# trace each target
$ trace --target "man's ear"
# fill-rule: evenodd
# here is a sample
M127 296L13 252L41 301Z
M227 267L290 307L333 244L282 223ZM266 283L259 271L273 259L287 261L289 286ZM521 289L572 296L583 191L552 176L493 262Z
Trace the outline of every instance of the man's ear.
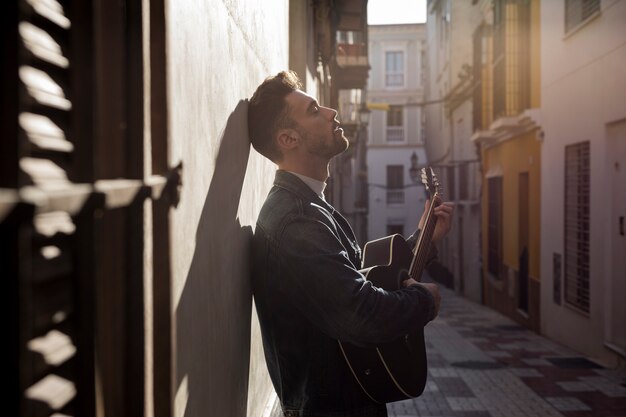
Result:
M282 129L278 132L277 140L278 146L281 150L290 150L294 148L298 145L300 138L298 133L295 129L288 128Z

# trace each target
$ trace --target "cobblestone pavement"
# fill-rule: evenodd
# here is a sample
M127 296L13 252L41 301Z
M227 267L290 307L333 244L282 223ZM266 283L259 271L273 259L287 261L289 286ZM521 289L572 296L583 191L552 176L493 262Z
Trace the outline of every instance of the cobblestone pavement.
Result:
M470 417L562 416L569 417L626 417L626 371L605 369L574 352L518 325L511 320L488 308L458 296L443 288L443 302L440 316L426 327L425 332L429 362L429 378L424 392L420 398L388 404L389 416L400 417L416 416L447 417L465 416Z

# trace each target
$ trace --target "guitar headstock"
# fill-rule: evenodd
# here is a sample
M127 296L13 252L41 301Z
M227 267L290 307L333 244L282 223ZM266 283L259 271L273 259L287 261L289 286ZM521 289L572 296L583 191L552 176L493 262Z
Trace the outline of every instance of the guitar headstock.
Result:
M425 167L421 169L421 179L431 200L435 197L441 195L441 187L436 175L433 170L431 166Z

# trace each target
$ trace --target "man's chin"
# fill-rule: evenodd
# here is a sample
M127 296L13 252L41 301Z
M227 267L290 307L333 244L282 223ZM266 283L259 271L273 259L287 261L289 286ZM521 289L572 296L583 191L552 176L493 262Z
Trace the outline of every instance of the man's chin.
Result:
M342 152L345 152L349 147L349 143L348 139L344 137L343 136L344 142L344 146Z
M348 139L344 136L342 136L342 141L338 143L338 144L335 155L338 155L344 153L349 147L349 143Z

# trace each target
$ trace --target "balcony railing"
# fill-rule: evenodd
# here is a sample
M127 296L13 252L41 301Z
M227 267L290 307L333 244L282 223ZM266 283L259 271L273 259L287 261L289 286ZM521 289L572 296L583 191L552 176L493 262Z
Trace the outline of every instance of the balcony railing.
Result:
M342 67L349 66L368 66L367 47L366 43L337 43L336 57L338 65Z
M387 142L392 143L400 143L405 141L404 136L404 128L402 127L387 127L386 134L386 138Z
M387 190L387 204L403 204L405 201L405 195L404 190L400 189L401 190Z

